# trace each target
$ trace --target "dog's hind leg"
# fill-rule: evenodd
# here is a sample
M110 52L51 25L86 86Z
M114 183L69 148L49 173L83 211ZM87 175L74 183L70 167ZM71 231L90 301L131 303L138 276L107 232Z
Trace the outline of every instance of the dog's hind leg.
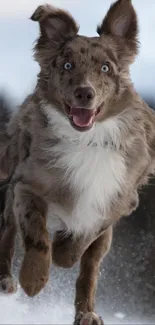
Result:
M12 276L11 271L11 264L14 252L15 239L16 235L16 224L12 209L13 207L13 195L11 187L7 186L6 190L4 186L0 190L0 195L1 207L0 205L1 212L0 221L1 219L0 232L0 292L8 293L12 293L16 291L17 287L17 286L16 282Z
M90 244L93 241L89 241L92 239L86 240L84 240L83 236L76 238L71 234L67 236L64 236L63 232L59 231L60 232L56 232L53 240L52 247L52 253L53 263L60 267L67 268L71 268L81 257L86 249Z
M97 316L95 312L94 313L95 296L100 265L102 260L108 252L110 248L112 239L112 227L109 227L106 231L91 244L88 248L83 255L81 259L80 273L76 285L76 291L75 306L76 310L75 323L73 324L80 325L100 325L104 323L101 318Z
M99 236L105 232L104 228L101 228L99 232L98 233L87 236L83 235L77 236L75 237L72 233L68 235L64 235L64 231L58 231L55 233L52 245L52 253L53 251L52 257L53 263L60 267L67 268L71 268L82 256L87 249Z

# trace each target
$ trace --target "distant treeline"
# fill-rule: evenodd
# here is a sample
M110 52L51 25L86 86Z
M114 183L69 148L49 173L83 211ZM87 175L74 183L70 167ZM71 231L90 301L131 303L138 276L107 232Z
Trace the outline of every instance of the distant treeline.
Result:
M144 98L145 102L153 109L155 110L155 98Z

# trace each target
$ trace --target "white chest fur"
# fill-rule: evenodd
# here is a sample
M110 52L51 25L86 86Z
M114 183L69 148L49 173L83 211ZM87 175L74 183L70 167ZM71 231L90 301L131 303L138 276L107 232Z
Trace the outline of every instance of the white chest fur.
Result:
M73 232L77 234L84 233L89 233L100 228L103 222L108 216L109 211L111 204L118 192L121 192L126 178L126 169L123 156L122 156L117 148L120 144L119 139L119 128L116 122L112 120L104 123L98 127L97 126L92 130L84 134L73 130L73 128L64 124L60 125L61 118L58 123L54 123L55 126L56 124L55 133L60 136L61 131L65 136L61 142L52 149L52 154L58 157L55 162L56 166L60 167L64 172L62 179L57 180L62 183L67 182L72 189L76 191L76 202L70 216L68 215L60 205L51 202L49 209L49 214L52 222L52 215L61 220L65 226L66 230ZM54 226L50 221L50 228Z

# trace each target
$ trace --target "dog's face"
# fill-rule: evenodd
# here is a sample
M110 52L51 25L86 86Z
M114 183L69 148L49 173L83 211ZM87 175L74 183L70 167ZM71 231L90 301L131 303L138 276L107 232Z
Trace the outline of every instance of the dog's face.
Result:
M88 38L81 36L76 36L76 37L66 42L56 56L52 64L51 76L49 80L50 88L56 87L55 95L57 96L57 101L59 101L61 105L60 106L68 117L73 127L77 128L79 130L86 130L92 127L94 122L104 110L105 103L109 97L113 95L117 90L118 85L117 74L118 71L115 62L115 55L111 53L109 54L104 43L100 42L100 38Z
M137 21L136 14L131 4L130 0L119 0L110 8L106 16L101 24L97 29L99 36L90 38L78 35L78 26L72 17L65 11L59 10L47 5L38 7L31 19L39 22L41 33L35 48L35 56L41 67L40 78L39 84L48 100L55 104L64 116L68 118L72 126L80 131L89 130L94 124L94 122L100 122L108 112L108 107L112 101L114 101L127 86L129 78L129 64L133 62L134 58L137 53Z

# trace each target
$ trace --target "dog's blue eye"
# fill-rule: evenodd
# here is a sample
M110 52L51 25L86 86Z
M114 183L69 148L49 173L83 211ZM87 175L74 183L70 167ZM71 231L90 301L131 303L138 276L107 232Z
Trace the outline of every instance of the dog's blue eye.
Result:
M104 64L104 66L103 64L101 68L102 72L107 73L109 70L109 65L108 64Z
M70 62L66 62L64 65L64 69L68 70L72 68L72 64Z

